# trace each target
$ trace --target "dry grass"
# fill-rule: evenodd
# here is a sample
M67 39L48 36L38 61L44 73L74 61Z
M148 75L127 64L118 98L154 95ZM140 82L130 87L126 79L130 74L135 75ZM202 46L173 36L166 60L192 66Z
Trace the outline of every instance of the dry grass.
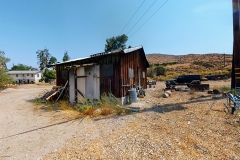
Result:
M140 113L130 116L121 116L118 118L106 118L99 121L94 121L94 126L89 126L92 134L85 136L78 140L74 139L71 144L55 154L50 155L51 158L60 159L72 159L76 158L81 159L205 159L240 159L240 133L240 124L239 111L232 115L227 113L225 108L226 100L221 94L217 95L208 95L207 92L201 92L193 91L187 92L173 91L171 97L167 98L162 98L163 91L157 84L157 89L148 89L146 93L147 97L140 99L139 105L142 104L146 108ZM206 113L215 102L208 115ZM218 96L217 100L211 97ZM153 107L154 102L157 106ZM164 84L159 82L159 84Z
M99 114L104 116L111 115L113 112L112 108L106 107L104 107L100 109L100 113Z
M184 69L189 68L190 68L191 63L190 65L190 63L185 63L183 64L176 64L168 66L167 67L167 68L172 69L183 68L181 69L186 68Z
M214 100L205 93L195 91L191 94L187 92L173 92L173 96L166 99L162 98L157 94L162 94L162 90L152 90L147 91L147 98L141 99L144 101L151 100L159 104L156 108L148 107L152 110L147 110L132 117L125 117L117 119L111 118L104 120L95 122L95 126L90 126L92 134L80 140L74 139L72 143L56 154L50 156L59 159L72 159L76 158L81 159L118 159L119 156L123 159L240 159L240 152L239 133L240 131L238 113L235 115L225 113L224 104L226 99L220 99L216 101L211 111L206 114ZM189 100L192 95L196 96L194 100ZM104 113L109 113L109 109L104 109ZM95 135L100 132L99 137ZM164 113L158 111L162 109ZM144 105L150 105L148 102Z
M15 88L15 89L19 87L16 85L8 85L4 87L7 88Z
M92 117L107 116L111 115L111 116L131 113L131 111L127 110L124 109L119 107L120 101L119 99L115 97L111 94L104 94L101 96L101 100L97 101L93 101L85 99L82 104L74 104L70 103L66 100L62 100L57 102L53 101L44 101L40 98L35 98L34 102L36 107L35 106L35 110L42 109L47 111L58 110L66 111L69 110L81 113L81 114L86 115ZM40 93L38 97L42 97L47 91L42 91L44 92ZM44 102L44 104L42 107L42 102Z

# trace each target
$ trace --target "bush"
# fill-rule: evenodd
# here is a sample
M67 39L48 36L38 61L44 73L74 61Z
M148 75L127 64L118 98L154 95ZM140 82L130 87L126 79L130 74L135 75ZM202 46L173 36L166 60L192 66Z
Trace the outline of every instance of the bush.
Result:
M166 69L162 66L158 66L154 68L156 75L157 76L161 75L165 75Z
M156 73L156 72L153 66L147 69L147 77L153 78Z
M43 74L45 82L49 82L50 79L55 79L56 77L56 73L52 70L47 69L43 72L45 73Z
M7 84L12 84L14 81L12 77L6 73L6 70L0 68L0 88L1 88L5 87L3 86Z

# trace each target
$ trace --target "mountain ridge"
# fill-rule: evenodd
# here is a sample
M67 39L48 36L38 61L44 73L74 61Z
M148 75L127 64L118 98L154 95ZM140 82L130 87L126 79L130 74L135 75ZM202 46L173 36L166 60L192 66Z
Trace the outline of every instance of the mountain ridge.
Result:
M186 63L190 63L199 61L204 62L210 62L212 63L217 62L221 62L226 64L224 65L230 65L231 62L232 64L232 54L216 53L197 54L193 53L182 55L165 54L159 53L149 53L145 55L150 64L159 64L163 63L176 62L181 64Z

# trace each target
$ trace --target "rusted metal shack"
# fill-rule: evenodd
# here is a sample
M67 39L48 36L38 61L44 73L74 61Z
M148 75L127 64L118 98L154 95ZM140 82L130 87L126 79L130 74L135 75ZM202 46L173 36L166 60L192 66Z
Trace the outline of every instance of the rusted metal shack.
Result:
M123 97L127 94L128 90L135 86L139 86L145 89L147 88L147 68L150 66L146 58L144 50L142 46L137 46L137 47L125 49L126 50L117 50L113 51L94 54L89 57L76 59L69 61L61 63L56 63L56 84L59 86L64 85L68 80L69 84L68 86L69 98L70 102L75 101L80 101L81 97L79 91L83 93L88 99L99 99L101 94L106 93L111 93L118 98Z
M240 23L240 0L232 0L233 4L233 38L234 36L233 45L233 51L232 68L232 75L231 88L240 87Z

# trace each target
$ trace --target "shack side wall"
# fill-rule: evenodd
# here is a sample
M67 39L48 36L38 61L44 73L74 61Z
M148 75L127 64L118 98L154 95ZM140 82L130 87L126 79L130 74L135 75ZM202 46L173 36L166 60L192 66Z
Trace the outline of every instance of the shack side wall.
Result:
M145 89L147 88L147 82L146 78L147 72L147 68L142 62L139 51L136 51L125 55L121 57L120 62L120 78L122 81L124 86L121 86L121 92L120 96L125 96L128 90L133 87L134 84L138 86L140 86ZM129 78L129 68L133 69L133 78ZM143 72L145 72L145 78L143 78ZM140 85L139 82L139 76L140 78Z

